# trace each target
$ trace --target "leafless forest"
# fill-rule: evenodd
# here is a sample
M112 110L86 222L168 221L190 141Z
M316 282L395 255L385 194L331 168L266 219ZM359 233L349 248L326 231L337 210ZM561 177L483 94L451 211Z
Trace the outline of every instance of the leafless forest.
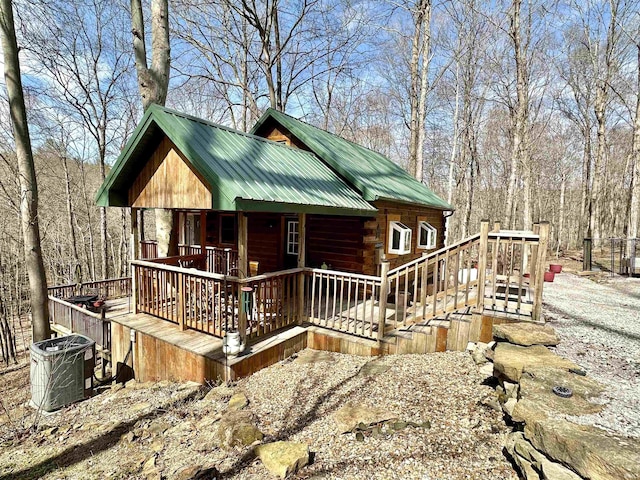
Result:
M449 223L449 242L476 232L481 218L500 220L505 227L530 228L534 221L547 220L552 223L552 248L559 251L578 246L587 235L602 239L612 236L637 237L640 212L640 2L615 0L557 1L499 0L493 3L474 0L176 0L168 3L171 75L166 105L246 132L269 105L388 155L457 208ZM154 73L156 57L146 70L145 46L151 52L153 41L144 32L143 11L149 20L149 31L166 10L167 0L138 1L70 0L64 2L14 0L13 9L23 87L39 193L38 216L44 264L49 285L126 275L128 255L128 212L95 207L93 196L143 112L140 96L145 71ZM30 310L20 217L21 190L6 82L2 82L0 109L0 333L3 359L11 358L10 334Z

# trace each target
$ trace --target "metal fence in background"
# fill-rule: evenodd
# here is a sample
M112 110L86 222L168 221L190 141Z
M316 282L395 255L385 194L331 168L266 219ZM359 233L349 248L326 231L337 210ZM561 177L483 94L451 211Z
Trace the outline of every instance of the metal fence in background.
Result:
M603 239L591 238L584 238L583 259L583 269L587 271L599 270L607 272L611 275L622 275L629 276L640 275L640 238L612 238Z

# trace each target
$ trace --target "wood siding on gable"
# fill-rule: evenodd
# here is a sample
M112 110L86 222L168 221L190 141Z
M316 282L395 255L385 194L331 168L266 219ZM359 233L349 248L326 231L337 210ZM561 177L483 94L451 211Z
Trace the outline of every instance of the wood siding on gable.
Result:
M275 142L284 142L286 145L304 150L311 151L308 147L284 127L279 125L273 126L266 124L257 133L257 135Z
M133 207L150 208L196 209L210 209L212 205L212 196L209 188L196 174L170 140L164 137L151 155L140 173L135 180L129 191L129 202Z

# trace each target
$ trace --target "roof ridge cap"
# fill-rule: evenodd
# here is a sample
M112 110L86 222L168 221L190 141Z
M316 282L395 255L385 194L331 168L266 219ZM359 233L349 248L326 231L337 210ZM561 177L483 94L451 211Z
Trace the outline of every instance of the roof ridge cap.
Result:
M230 127L229 127L198 117L180 111L156 104L152 104L150 109L159 110L162 112L182 117L188 120L200 123L204 125L222 130L252 139L257 140L273 145L277 145L278 147L290 149L308 155L313 155L313 153L277 142Z
M394 162L385 155L377 151L353 141L343 137L335 133L323 129L304 120L295 117L289 114L277 110L269 107L267 111L271 110L275 112L286 116L292 119L329 134L342 140L348 142L357 147L362 148L371 152L375 154L383 157L390 162L397 166L404 171L402 167L395 162Z

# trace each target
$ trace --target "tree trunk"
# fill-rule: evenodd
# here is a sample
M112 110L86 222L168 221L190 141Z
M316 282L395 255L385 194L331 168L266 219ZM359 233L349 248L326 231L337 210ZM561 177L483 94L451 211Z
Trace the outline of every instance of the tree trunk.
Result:
M32 153L20 71L17 45L11 0L0 0L0 25L4 58L4 74L14 136L18 166L20 190L20 205L21 225L24 242L25 265L28 273L33 331L33 341L39 341L50 338L50 332L46 278L42 256L38 218L38 196L36 175Z
M73 267L73 277L74 283L82 283L82 271L81 264L78 252L77 241L74 218L75 214L72 203L71 184L68 166L66 155L62 155L62 162L63 170L65 181L65 189L67 212L67 219L68 223L71 247L74 264Z
M515 106L512 112L512 131L513 137L510 166L509 182L507 192L507 228L515 228L516 194L518 171L521 167L525 172L529 166L526 158L528 150L526 135L528 127L528 87L526 58L522 48L521 25L521 0L513 0L512 8L510 32L513 45L516 71L516 91L517 97ZM525 199L525 224L530 214L529 199Z
M428 88L428 78L430 58L430 42L431 0L422 2L422 12L423 16L422 23L422 41L421 50L422 64L420 76L420 91L418 105L418 132L416 150L415 178L421 182L423 181L425 128L426 110L426 100Z
M628 221L628 237L633 238L638 238L640 217L640 63L638 63L637 80L637 93L632 145L632 171L631 200L630 213ZM638 62L640 62L640 43L636 45Z
M131 0L131 9L133 45L139 89L145 111L154 103L164 105L166 101L170 69L170 53L168 7L168 0L151 0L152 52L151 68L148 68L145 41L144 18L142 9L141 0ZM158 250L159 256L166 256L174 254L172 246L177 250L177 239L172 238L173 226L173 215L171 210L155 209Z

